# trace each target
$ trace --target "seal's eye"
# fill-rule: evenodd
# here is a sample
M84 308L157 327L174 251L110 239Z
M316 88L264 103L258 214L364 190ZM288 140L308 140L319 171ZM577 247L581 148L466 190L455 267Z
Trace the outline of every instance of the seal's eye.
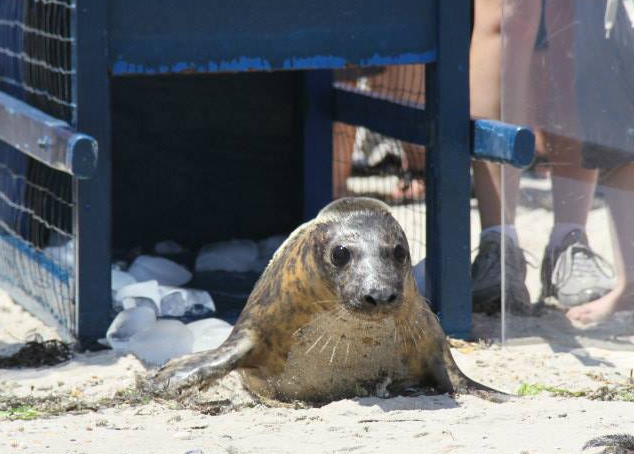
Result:
M404 263L407 257L407 252L405 248L401 245L399 243L394 249L394 256L395 260L399 263Z
M348 263L351 257L350 252L346 247L340 245L333 247L331 254L331 260L334 265L338 267L341 267Z

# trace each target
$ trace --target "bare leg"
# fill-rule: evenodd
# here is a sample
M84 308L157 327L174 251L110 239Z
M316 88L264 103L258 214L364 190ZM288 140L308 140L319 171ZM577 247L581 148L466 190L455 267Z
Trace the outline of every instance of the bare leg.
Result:
M566 315L570 320L585 323L599 322L617 311L634 309L634 162L610 171L606 176L604 189L606 200L609 205L612 218L612 232L614 256L617 274L617 284L615 288L604 296L594 301L570 309Z
M517 199L519 188L520 171L507 165L505 168L505 184L504 189L506 197L506 211L502 220L501 203L501 193L502 189L501 166L496 164L486 162L476 161L473 164L475 190L475 194L478 201L478 205L480 216L481 229L483 230L487 228L504 224L514 224L516 211Z
M502 0L475 0L475 18L470 57L470 81L471 113L473 117L500 119L501 91L501 70L502 48L501 26ZM480 213L482 229L515 222L515 211L519 185L520 171L509 166L505 168L505 181L504 188L507 201L503 220L501 210L501 165L485 162L474 162L473 166L476 197ZM532 27L536 33L539 10L537 7L536 19ZM532 49L525 49L528 57ZM525 24L526 28L531 28L531 24ZM523 82L528 83L525 76Z
M575 83L574 57L571 51L573 47L575 28L575 0L551 0L546 3L548 46L544 62L549 68L548 75L551 92L557 101L548 107L548 114L541 121L545 124L544 143L552 165L551 173L552 177L555 225L550 239L552 245L558 246L567 234L574 229L584 229L596 186L598 171L586 169L581 166L580 143L572 138L579 135Z
M580 142L561 136L556 136L552 134L544 133L545 144L552 164L551 170L552 174L554 213L555 223L577 224L585 226L595 190L598 175L598 171L594 169L586 169L581 166Z

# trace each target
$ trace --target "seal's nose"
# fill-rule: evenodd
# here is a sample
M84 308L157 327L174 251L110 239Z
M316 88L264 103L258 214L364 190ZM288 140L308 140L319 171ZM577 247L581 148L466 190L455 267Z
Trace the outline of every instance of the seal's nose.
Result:
M388 305L397 301L398 297L398 293L392 289L384 289L380 290L372 290L366 293L362 298L363 302L370 306L377 306Z

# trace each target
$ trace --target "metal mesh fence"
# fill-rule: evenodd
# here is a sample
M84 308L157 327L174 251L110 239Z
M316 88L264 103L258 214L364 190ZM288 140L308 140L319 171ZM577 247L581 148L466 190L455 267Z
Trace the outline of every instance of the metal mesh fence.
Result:
M69 175L50 168L0 141L0 286L7 288L16 300L45 318L51 317L69 333L73 333L75 328L75 289L73 211L73 178ZM72 62L71 16L74 5L71 0L1 0L0 5L0 90L26 102L50 115L72 123L75 110L71 90L74 73Z
M392 211L405 230L410 246L413 262L418 263L425 255L425 188L424 184L425 164L425 151L424 147L387 137L362 127L356 127L337 122L334 127L333 190L335 198L346 196L370 196L378 198L392 206ZM348 69L335 72L335 84L341 84L368 91L380 97L415 104L424 104L424 65L397 65L382 67Z
M71 0L3 0L0 4L0 89L27 102L53 116L72 123L75 108L71 94L72 77L76 74L72 68L71 51L73 39L70 32L71 12L74 7Z

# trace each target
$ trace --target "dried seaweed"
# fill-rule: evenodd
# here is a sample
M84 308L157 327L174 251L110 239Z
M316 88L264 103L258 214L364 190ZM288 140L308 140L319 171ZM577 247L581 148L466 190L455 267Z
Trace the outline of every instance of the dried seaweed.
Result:
M67 344L55 339L44 341L29 341L15 353L9 356L4 357L0 357L0 368L20 368L31 367L52 366L70 360L73 355L71 348Z

